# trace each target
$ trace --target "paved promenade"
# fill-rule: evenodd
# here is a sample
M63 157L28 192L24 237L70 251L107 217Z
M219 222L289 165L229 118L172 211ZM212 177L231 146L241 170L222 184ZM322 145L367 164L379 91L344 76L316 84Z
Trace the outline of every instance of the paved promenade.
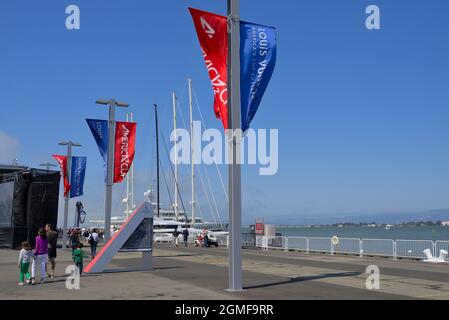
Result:
M67 290L65 284L66 280L65 267L72 264L69 251L58 251L57 277L37 286L18 287L17 251L0 249L0 299L189 299L203 300L208 299L449 299L449 264L430 264L422 262L321 255L309 255L293 252L248 250L243 250L244 285L245 291L238 293L230 293L224 290L227 286L227 248L175 248L169 245L157 245L154 254L154 271L127 271L140 265L139 253L119 254L107 268L115 271L102 274L87 275L82 277L80 290ZM367 290L365 286L367 276L365 272L367 265L377 265L380 269L380 290Z

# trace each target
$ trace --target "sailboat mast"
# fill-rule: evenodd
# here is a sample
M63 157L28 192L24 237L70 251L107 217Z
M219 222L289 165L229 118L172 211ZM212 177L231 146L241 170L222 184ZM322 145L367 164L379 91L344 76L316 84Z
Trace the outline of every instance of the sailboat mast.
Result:
M158 121L157 104L154 104L155 116L156 139L156 146L157 174L157 217L160 217L160 194L159 175L159 136L158 131L159 133L158 125Z
M194 137L193 122L192 99L192 82L190 78L188 80L189 95L189 99L190 121L190 148L191 170L191 193L192 191L191 200L191 215L192 217L191 219L192 227L195 223L195 195L194 180L195 176L194 169Z
M174 157L175 165L174 163L175 171L175 180L174 184L175 190L174 196L175 194L174 205L175 218L177 222L179 220L178 203L178 161L177 156L178 158L177 147L177 139L176 108L176 96L175 92L172 93L173 111L174 135L175 140L174 138L175 143L174 148Z

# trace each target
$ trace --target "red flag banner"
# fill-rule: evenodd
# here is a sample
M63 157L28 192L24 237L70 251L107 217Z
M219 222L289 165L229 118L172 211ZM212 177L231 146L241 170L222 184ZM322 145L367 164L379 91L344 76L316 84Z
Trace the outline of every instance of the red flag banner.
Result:
M117 122L116 125L115 139L114 172L114 183L119 183L123 181L127 174L132 164L134 158L135 150L135 145L136 123L126 122Z
M227 61L228 51L227 28L227 18L223 16L191 8L188 9L191 13L205 61L206 65L211 81L214 93L214 111L217 118L221 119L225 129L228 129L228 117L227 102L228 98L227 87Z
M60 167L61 173L62 178L63 176L64 186L64 197L67 197L70 190L70 184L68 180L67 171L67 156L57 155L53 155L52 157L57 161Z

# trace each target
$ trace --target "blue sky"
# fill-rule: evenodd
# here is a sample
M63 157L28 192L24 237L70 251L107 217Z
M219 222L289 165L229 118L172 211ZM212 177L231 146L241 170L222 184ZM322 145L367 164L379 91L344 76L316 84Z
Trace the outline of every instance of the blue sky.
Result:
M280 216L287 222L307 216L360 214L378 212L402 212L449 208L449 106L449 26L447 22L448 2L444 0L418 1L398 1L294 0L289 1L241 0L241 15L243 19L277 27L278 57L275 72L252 126L256 128L279 128L279 173L271 177L258 176L258 167L244 167L243 196L244 220L247 224L259 216L275 223ZM84 145L75 154L88 156L88 170L83 201L90 216L102 216L104 202L102 161L84 118L107 118L107 109L94 104L95 99L112 97L130 103L138 124L136 167L136 198L143 201L143 192L154 175L154 148L153 103L160 104L161 124L166 136L171 128L171 90L178 92L182 106L187 112L185 85L187 77L192 77L207 126L221 129L220 121L214 119L210 84L191 19L186 8L190 6L223 14L226 10L226 0L109 1L99 0L47 1L1 1L0 6L0 96L2 104L0 108L0 161L7 162L18 156L20 163L32 166L50 160L50 154L65 152L57 144L60 140L71 139ZM368 31L365 27L365 8L370 4L379 5L381 12L381 31ZM65 8L71 4L79 5L81 12L81 31L65 30ZM226 203L213 167L207 169L213 182L222 218L227 219ZM182 168L184 202L189 203L188 168ZM118 185L115 189L114 208L119 211L124 186ZM198 180L198 194L207 217L209 211ZM118 117L123 119L125 111L118 111ZM222 173L226 178L226 168L222 166Z

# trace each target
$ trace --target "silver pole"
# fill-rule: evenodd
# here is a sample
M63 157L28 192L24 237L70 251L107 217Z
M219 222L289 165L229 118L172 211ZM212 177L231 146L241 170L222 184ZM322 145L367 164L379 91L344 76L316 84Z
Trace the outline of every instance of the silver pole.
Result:
M115 107L128 107L129 105L123 102L118 102L113 99L108 100L100 100L96 101L97 104L106 105L109 107L108 140L108 150L107 173L106 193L105 206L105 219L104 236L105 242L109 241L110 237L111 220L112 210L112 193L114 169L114 154L115 132Z
M130 212L129 208L130 188L130 177L131 176L127 175L126 180L126 212L125 214L127 220ZM129 116L130 115L126 114L126 121L129 122Z
M71 183L71 176L70 178L71 173L72 151L72 147L75 146L80 147L81 145L73 142L71 141L66 142L64 141L65 142L60 142L59 145L62 145L67 146L67 163L66 174L69 184ZM68 215L69 205L70 195L70 191L65 197L64 210L63 231L63 244L62 248L64 249L67 248L67 243Z
M130 190L131 198L131 213L133 213L135 209L134 200L134 163L132 163L131 168L131 192ZM131 111L130 116L130 121L133 122L133 114Z
M108 152L107 175L106 194L105 203L105 223L104 236L105 242L109 241L110 237L111 220L112 210L112 190L113 186L114 164L114 153L115 131L115 100L111 99L109 102L109 113L108 148Z
M189 77L188 81L189 93L189 98L190 120L190 130L191 148L190 152L191 166L191 189L192 195L191 206L192 228L195 222L195 195L194 180L195 176L194 171L194 138L193 121L192 100L192 81Z
M174 196L174 209L176 221L180 220L179 219L178 204L178 174L177 153L177 126L176 121L177 123L176 114L176 95L173 91L172 95L173 109L174 134L175 134L174 156L175 164L174 163L175 171L175 181L174 185L175 189Z
M229 218L230 226L229 249L229 291L241 291L243 288L242 282L241 231L241 178L240 153L241 139L240 135L232 133L240 129L240 35L239 0L228 0L228 22L229 26L228 31L228 128L230 129L232 138L228 137L229 148L230 152L230 164L228 165L229 187Z
M67 238L68 218L69 200L70 198L70 190L65 198L64 213L64 224L63 228L64 232L63 243L63 248L67 248ZM67 147L67 169L66 167L67 172L66 173L69 184L71 183L71 179L70 175L71 171L71 165L72 149L72 145L69 143Z

